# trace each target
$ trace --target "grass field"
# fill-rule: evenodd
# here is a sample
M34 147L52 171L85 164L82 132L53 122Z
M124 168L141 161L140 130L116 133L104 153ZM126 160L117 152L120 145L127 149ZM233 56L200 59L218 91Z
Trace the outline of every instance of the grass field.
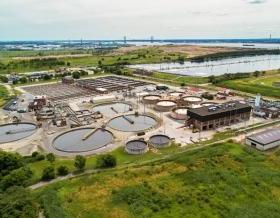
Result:
M201 84L206 83L208 82L208 78L206 77L187 76L183 76L171 74L164 73L158 72L154 72L152 76L153 78L165 80L180 84L184 83L187 84Z
M34 193L42 200L44 210L49 217L177 217L278 217L280 210L280 179L279 152L268 156L234 143L224 143L178 155L167 161L158 162L150 165L122 170L113 170L64 181L50 185L44 189L38 190Z
M117 160L119 167L120 165L135 164L140 164L144 162L145 161L151 160L156 158L160 158L167 154L171 154L180 151L180 148L174 145L170 147L163 149L158 153L149 152L143 155L137 156L139 155L130 155L125 152L123 147L121 147L109 153L115 156ZM40 181L42 174L43 169L51 164L47 161L45 160L37 162L36 162L28 164L28 165L33 172L34 174L32 179L32 183L36 183ZM62 165L66 166L69 168L70 172L75 172L74 161L73 159L69 159L57 158L55 162L54 163L55 167L58 167ZM96 162L97 156L91 156L87 158L85 170L94 169L96 166Z
M65 50L59 51L41 51L41 54L37 51L14 51L0 52L0 73L4 73L17 72L17 73L33 71L46 70L54 69L62 66L58 64L45 64L38 62L34 64L29 60L15 59L15 57L36 57L40 58L44 56L53 55L62 55L58 59L66 64L68 63L72 66L95 66L100 62L104 65L111 65L121 63L132 64L155 63L177 61L179 57L187 58L187 54L181 54L177 52L169 53L163 52L160 48L156 47L151 47L147 48L143 48L123 53L124 52L119 53L114 51L102 54L103 53L92 53L92 51L69 51ZM75 54L77 53L88 54L91 56L81 57L63 57L63 55Z
M258 93L264 96L267 96L276 98L280 98L280 88L275 87L273 86L273 82L275 82L280 81L280 73L276 75L271 75L264 77L255 78L255 77L245 79L233 80L224 81L217 84L218 86L225 87L232 89L250 93L254 94L258 94Z
M6 102L9 98L9 94L7 89L2 85L0 85L0 107L2 107Z

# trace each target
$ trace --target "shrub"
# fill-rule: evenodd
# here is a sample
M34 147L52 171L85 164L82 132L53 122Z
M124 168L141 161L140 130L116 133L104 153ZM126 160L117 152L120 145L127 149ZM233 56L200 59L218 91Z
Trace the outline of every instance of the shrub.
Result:
M107 168L114 167L118 164L117 163L115 156L108 154L104 155L100 155L97 159L97 167L100 168Z
M34 151L31 156L34 157L36 157L39 153L40 152Z
M54 167L50 166L47 167L43 170L42 177L41 179L45 181L50 180L55 178L55 171Z
M64 176L68 174L69 174L69 169L65 166L59 166L57 169L57 174L60 176Z
M134 216L141 217L142 217L143 214L148 212L153 213L166 209L171 207L172 202L170 198L166 195L160 193L155 190L147 183L148 184L143 184L135 186L129 186L113 192L113 198L112 196L113 203L120 204L126 204Z
M38 154L35 159L36 161L40 161L45 159L45 156L42 154Z
M24 168L17 169L13 171L9 174L4 177L3 178L1 181L0 186L1 184L1 189L5 190L9 188L9 187L16 186L26 186L29 184L30 178L31 178L33 173L32 172L29 168L24 167Z
M21 217L36 218L38 217L38 213L39 211L38 206L35 202L31 194L28 190L21 187L14 187L7 189L4 193L0 193L0 217L7 217L5 218L14 217Z
M76 170L83 170L85 167L86 161L85 157L81 156L82 155L77 155L75 158L74 166L78 169Z
M36 151L32 153L31 157L32 157L34 161L40 161L45 159L45 156L44 155L39 153L39 152Z
M22 84L29 82L28 81L27 77L22 77L21 76L20 81Z
M41 192L40 197L40 201L43 208L44 216L44 217L49 218L62 218L66 217L66 216L63 209L61 205L61 203L57 195L57 191L49 188L48 188Z
M46 155L47 162L48 160L51 164L52 163L55 161L55 155L52 153L50 153Z
M73 72L72 76L73 76L74 79L80 79L80 75L81 76L79 72Z
M22 162L22 158L19 154L15 153L11 153L2 151L0 151L0 177L1 175L3 176L7 175L11 171L15 169L16 169L20 168L23 164Z

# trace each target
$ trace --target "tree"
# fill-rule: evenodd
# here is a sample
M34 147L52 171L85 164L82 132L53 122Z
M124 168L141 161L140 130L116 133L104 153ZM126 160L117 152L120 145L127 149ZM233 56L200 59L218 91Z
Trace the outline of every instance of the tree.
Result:
M208 81L211 83L215 83L216 77L213 75L212 75L208 77Z
M38 216L39 209L38 208L38 204L36 204L30 192L22 187L14 187L7 189L5 192L0 194L0 217L12 218L16 217L20 217L37 218Z
M32 152L31 156L35 158L39 153L38 151L33 151L35 152Z
M51 75L47 74L43 76L43 80L45 80L46 81L51 79L53 77Z
M0 80L4 83L8 83L9 79L5 76L0 76Z
M83 170L85 166L86 162L86 161L85 157L81 156L82 155L77 155L75 158L74 166L78 169L76 170Z
M252 74L256 77L259 77L261 72L260 71L256 71Z
M22 162L22 158L19 154L15 153L11 153L2 151L0 151L0 177L1 175L3 176L9 174L9 172L15 169L16 169L20 168L23 164Z
M55 161L55 155L52 153L50 153L46 155L47 162L48 160L51 164L52 163Z
M21 77L20 79L20 83L22 83L23 84L28 82L28 81L27 77Z
M18 80L13 80L12 84L13 82L13 86L14 85L18 84Z
M65 166L59 166L57 169L57 174L60 176L64 176L68 174L69 174L69 169Z
M39 153L39 152L36 151L32 153L32 157L34 160L35 161L40 161L45 159L45 156L44 155Z
M21 168L14 170L9 174L2 178L0 185L2 190L5 190L13 186L26 186L29 184L30 178L31 178L33 174L31 170L29 168L26 167L22 168Z
M185 57L181 56L179 56L177 60L180 64L184 64L185 60Z
M74 79L80 79L80 73L78 72L73 72L72 76L73 76Z
M41 179L45 181L50 180L55 178L55 170L53 166L49 166L47 167L43 170L42 177Z
M104 155L102 155L98 156L97 161L97 167L100 168L106 168L115 167L117 165L117 161L115 157L115 156L108 154Z

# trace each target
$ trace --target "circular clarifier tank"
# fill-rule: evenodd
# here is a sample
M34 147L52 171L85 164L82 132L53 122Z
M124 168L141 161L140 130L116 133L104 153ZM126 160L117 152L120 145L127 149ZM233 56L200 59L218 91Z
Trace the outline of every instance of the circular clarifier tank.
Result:
M57 150L64 152L75 153L91 151L99 149L109 144L113 141L113 134L109 131L104 129L84 128L80 128L82 129L77 129L65 132L56 137L53 141L53 147Z
M142 100L144 104L155 104L159 101L161 100L161 96L159 95L146 95L144 96L143 96Z
M157 148L162 148L167 147L169 146L171 141L170 137L166 135L158 134L159 135L154 135L150 137L149 142L152 145Z
M108 126L113 129L116 130L126 132L139 132L147 130L156 126L158 122L157 121L156 119L150 116L146 115L141 115L129 114L131 115L127 115L119 116L110 120L108 123Z
M131 140L126 143L125 149L127 153L132 154L142 154L147 152L148 150L148 146L147 142L146 142L142 140Z
M2 125L0 127L0 143L7 143L12 142L23 139L34 134L36 132L37 128L37 127L35 124L31 123L20 123L16 124L14 123L10 123L12 124L8 124Z
M157 111L166 112L170 111L171 110L177 106L176 102L168 100L161 100L163 101L159 101L156 105L155 108Z
M114 115L128 112L132 110L132 106L130 104L126 103L119 102L115 102L113 103L106 103L98 105L92 108L94 112L99 112L104 115L107 116L114 116Z

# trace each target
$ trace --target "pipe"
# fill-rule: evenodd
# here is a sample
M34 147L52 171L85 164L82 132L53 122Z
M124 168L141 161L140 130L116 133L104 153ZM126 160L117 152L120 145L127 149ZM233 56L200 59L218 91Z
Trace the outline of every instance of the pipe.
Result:
M126 120L131 124L134 124L134 121L127 117L128 116L123 115L122 117Z

